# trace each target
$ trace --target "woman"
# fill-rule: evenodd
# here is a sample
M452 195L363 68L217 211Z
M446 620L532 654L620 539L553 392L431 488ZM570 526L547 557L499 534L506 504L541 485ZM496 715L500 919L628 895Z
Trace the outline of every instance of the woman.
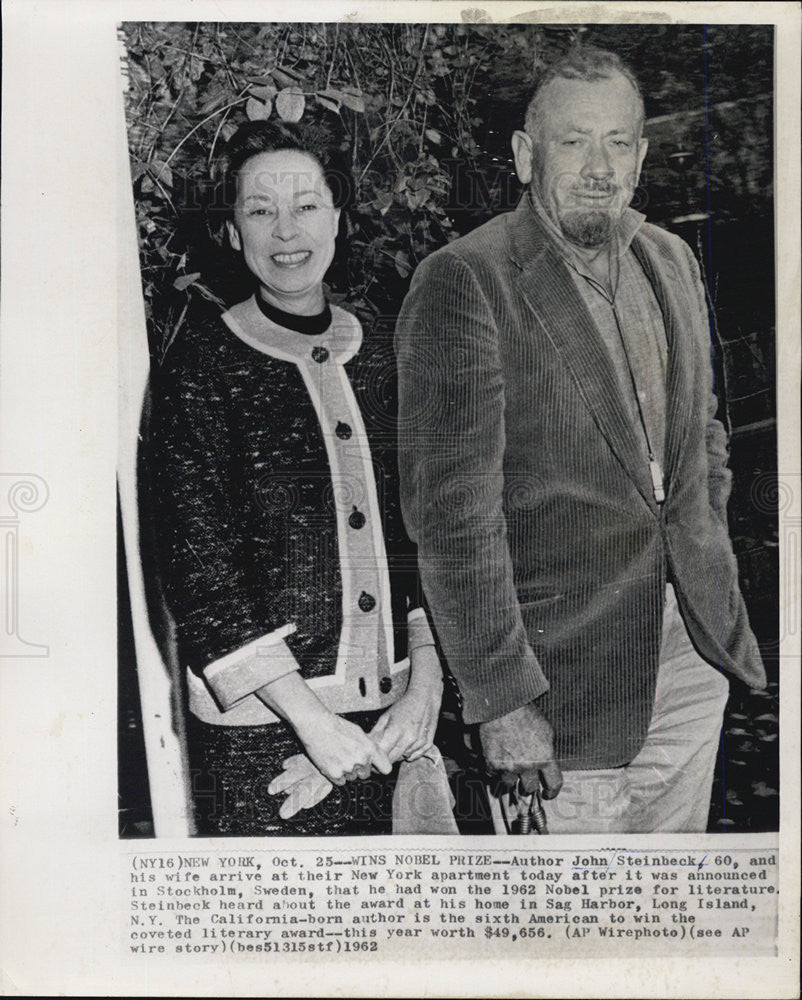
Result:
M412 832L409 806L418 770L430 789L446 790L442 762L432 748L442 690L441 671L428 622L418 599L414 552L403 530L397 502L394 418L382 403L395 371L389 344L364 345L358 320L325 300L323 278L332 261L341 213L350 190L334 124L321 116L296 123L250 122L234 133L220 162L228 238L257 282L254 294L217 318L182 332L153 379L151 450L152 486L163 590L175 627L179 660L187 669L188 745L199 834L291 834L377 832L390 830L390 798L406 807L407 819L394 829ZM456 832L449 812L433 822L432 832Z

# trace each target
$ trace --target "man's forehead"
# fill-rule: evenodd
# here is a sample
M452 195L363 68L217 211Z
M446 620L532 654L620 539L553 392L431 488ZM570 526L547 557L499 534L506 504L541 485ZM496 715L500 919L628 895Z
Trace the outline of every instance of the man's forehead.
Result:
M623 112L632 111L635 115L640 113L640 104L636 90L630 81L624 75L617 72L612 72L608 75L594 80L587 80L562 77L555 77L544 86L540 94L540 104L542 112L551 116L565 117L588 106L602 104L607 108Z

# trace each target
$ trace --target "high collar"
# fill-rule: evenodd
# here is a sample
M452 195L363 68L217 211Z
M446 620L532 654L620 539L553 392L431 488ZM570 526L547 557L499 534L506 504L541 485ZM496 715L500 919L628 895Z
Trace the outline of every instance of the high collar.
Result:
M336 306L331 309L331 321L326 330L318 334L297 331L281 325L266 315L257 302L255 295L234 306L223 315L223 319L232 331L242 340L263 353L286 360L296 362L308 360L315 348L325 348L332 360L340 364L346 364L358 351L362 342L361 326L355 317Z
M291 313L281 309L269 302L257 291L254 295L254 300L260 311L275 324L286 329L308 336L315 336L325 333L331 324L332 316L328 302L324 303L324 307L319 313L312 315L306 315Z

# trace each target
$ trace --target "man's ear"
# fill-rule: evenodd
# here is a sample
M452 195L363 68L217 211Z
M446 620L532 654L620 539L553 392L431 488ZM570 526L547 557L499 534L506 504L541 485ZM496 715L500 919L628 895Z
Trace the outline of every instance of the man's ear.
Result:
M639 177L646 154L648 150L648 139L644 138L639 139L638 151L637 172Z
M526 185L531 182L533 173L532 164L533 141L529 134L518 129L513 134L511 141L516 173L521 183Z
M237 251L241 251L242 247L239 233L234 221L229 219L230 220L226 220L226 228L231 246Z

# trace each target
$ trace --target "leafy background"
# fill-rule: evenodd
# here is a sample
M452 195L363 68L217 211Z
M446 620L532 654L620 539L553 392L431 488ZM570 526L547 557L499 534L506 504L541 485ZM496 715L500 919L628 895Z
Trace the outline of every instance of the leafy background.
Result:
M221 309L250 294L250 279L235 255L216 239L214 189L208 176L215 153L241 121L272 116L295 120L311 105L323 105L342 118L357 191L346 238L327 277L331 298L357 313L367 334L395 317L415 267L428 253L514 205L520 194L509 151L509 135L519 124L539 68L579 41L615 49L636 68L644 90L650 148L635 204L654 222L678 232L697 250L714 312L721 417L731 426L734 487L730 517L747 603L770 672L770 687L760 694L733 685L711 811L710 830L776 830L778 821L777 512L782 492L776 481L773 253L773 50L770 26L493 24L476 8L455 24L393 24L127 23L121 26L127 128L149 346L157 365L194 314ZM125 627L127 608L121 598L121 831L142 831L148 811L133 659ZM463 737L445 720L445 735L460 760Z

